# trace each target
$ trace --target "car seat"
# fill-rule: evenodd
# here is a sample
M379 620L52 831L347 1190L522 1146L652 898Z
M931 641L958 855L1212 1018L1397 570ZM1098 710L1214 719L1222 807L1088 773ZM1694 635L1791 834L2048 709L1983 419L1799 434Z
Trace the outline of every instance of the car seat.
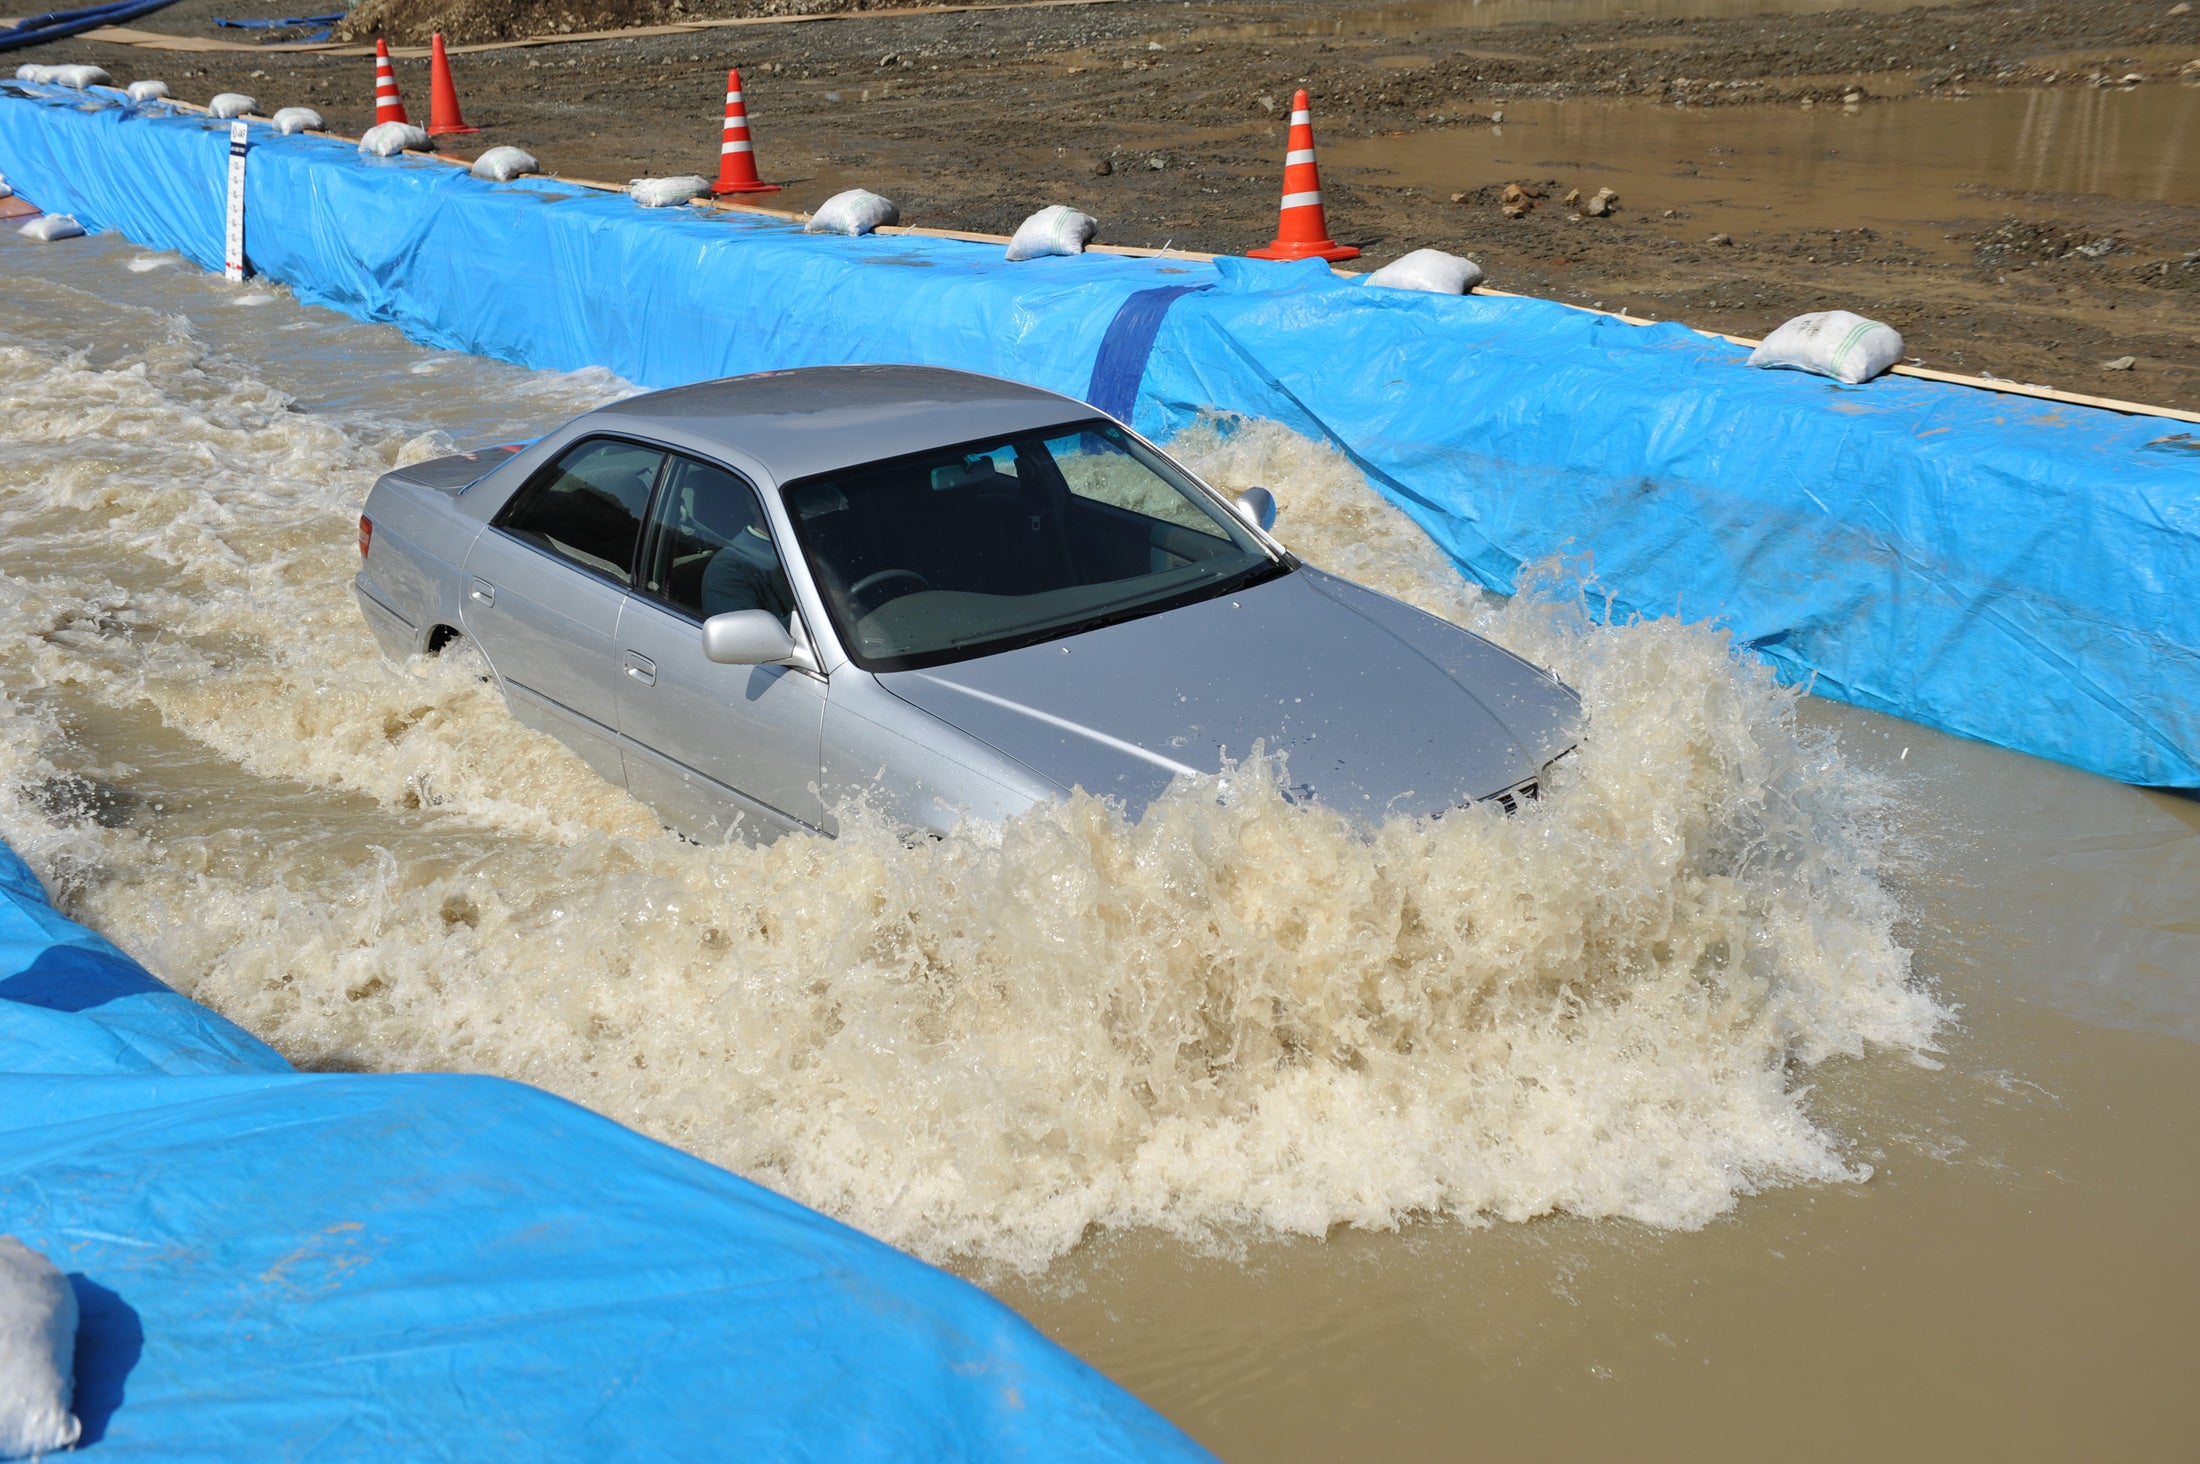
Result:
M665 515L667 543L659 552L659 562L668 566L664 592L674 603L694 611L700 607L702 579L712 558L761 519L753 492L737 481L687 468L673 487L671 511Z

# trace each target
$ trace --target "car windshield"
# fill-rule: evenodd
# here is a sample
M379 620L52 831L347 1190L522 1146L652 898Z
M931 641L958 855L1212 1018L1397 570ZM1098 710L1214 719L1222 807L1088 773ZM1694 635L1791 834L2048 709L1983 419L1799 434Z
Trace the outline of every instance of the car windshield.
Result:
M1232 591L1286 569L1241 522L1170 463L1112 422L1093 421L927 452L790 483L783 492L811 570L843 644L865 670L898 670L937 665L1052 639Z

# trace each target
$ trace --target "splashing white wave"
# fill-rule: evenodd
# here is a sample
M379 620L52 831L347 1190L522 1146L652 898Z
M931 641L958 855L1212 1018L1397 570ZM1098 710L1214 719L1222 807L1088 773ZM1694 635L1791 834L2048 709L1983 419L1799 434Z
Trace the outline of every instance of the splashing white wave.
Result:
M1584 694L1588 737L1535 808L1361 828L1283 799L1267 764L1181 785L1134 824L1087 797L916 849L854 816L839 839L789 838L765 850L687 846L552 742L520 728L463 665L385 665L349 598L356 507L376 472L446 444L386 420L308 414L179 327L107 364L39 345L0 347L0 828L82 917L302 1064L491 1071L548 1087L926 1255L1037 1268L1097 1227L1154 1226L1194 1236L1392 1226L1426 1216L1515 1220L1556 1211L1695 1227L1758 1187L1859 1174L1806 1108L1800 1074L1832 1056L1930 1045L1940 1014L1895 941L1871 793L1720 629L1668 620L1602 624L1587 565L1547 566L1510 602L1478 593L1337 454L1265 423L1199 428L1174 447L1219 486L1275 488L1287 540L1306 557L1470 626L1557 670ZM116 786L130 811L102 822L52 792L77 778ZM584 406L593 387L544 388L545 417Z

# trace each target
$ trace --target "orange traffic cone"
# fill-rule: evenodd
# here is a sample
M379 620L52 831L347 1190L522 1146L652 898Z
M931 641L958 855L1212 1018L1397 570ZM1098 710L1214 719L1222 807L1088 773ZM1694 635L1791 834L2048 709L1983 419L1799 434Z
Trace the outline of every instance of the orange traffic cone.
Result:
M377 125L390 122L409 123L394 74L386 40L378 36L376 43L375 97L376 107L375 121Z
M780 186L762 181L755 165L739 70L729 70L722 135L721 162L718 178L711 191L715 195L779 191Z
M1278 237L1268 247L1252 251L1250 257L1279 260L1295 260L1318 257L1334 261L1356 257L1361 252L1355 247L1339 245L1328 236L1311 127L1308 93L1302 89L1295 93L1289 129Z
M431 76L431 115L427 132L432 136L475 133L480 130L466 124L461 115L442 34L438 32L432 35Z

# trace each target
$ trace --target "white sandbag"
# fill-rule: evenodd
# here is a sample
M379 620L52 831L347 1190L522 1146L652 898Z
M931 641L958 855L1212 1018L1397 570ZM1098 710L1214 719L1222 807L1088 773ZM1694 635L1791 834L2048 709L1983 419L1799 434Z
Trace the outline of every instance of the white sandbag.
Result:
M18 231L21 236L40 242L52 242L81 236L85 231L72 216L64 214L44 214L23 225Z
M18 66L14 78L20 81L43 84L50 80L52 68L43 64L25 63Z
M215 95L208 104L207 112L210 117L227 120L258 112L259 106L257 99L245 94L226 92Z
M1426 248L1413 251L1367 275L1366 283L1371 286L1453 295L1465 294L1483 281L1485 272L1474 261L1439 250Z
M47 80L52 83L81 90L91 86L107 84L111 79L109 73L101 67L85 64L68 64L49 68Z
M681 175L672 177L635 179L630 181L629 194L640 206L653 208L680 205L710 191L709 180L693 175Z
M0 1459L36 1456L71 1447L80 1437L81 1425L73 1413L73 1360L79 1320L78 1302L65 1274L48 1259L11 1236L0 1236Z
M299 106L283 107L275 112L271 120L276 131L287 136L303 132L324 130L325 124L321 114L311 108Z
M1097 234L1098 224L1092 216L1063 205L1055 205L1040 209L1019 226L1006 249L1006 260L1014 262L1041 257L1079 255Z
M130 83L126 89L126 94L132 102L143 102L168 98L170 93L166 83L157 79L142 79Z
M524 150L510 145L500 145L487 150L476 159L469 170L473 177L490 181L504 182L539 171L538 159Z
M1747 364L1753 367L1804 370L1854 385L1870 380L1903 358L1904 341L1895 328L1850 312L1839 310L1801 315L1776 328L1750 355Z
M12 186L7 183L4 175L0 175L0 201L13 196Z
M424 129L408 123L384 122L370 128L359 138L358 147L361 152L386 158L405 151L424 151L432 149L432 143Z
M805 232L859 236L899 221L899 210L892 201L863 189L851 189L835 195L820 207L805 226Z

